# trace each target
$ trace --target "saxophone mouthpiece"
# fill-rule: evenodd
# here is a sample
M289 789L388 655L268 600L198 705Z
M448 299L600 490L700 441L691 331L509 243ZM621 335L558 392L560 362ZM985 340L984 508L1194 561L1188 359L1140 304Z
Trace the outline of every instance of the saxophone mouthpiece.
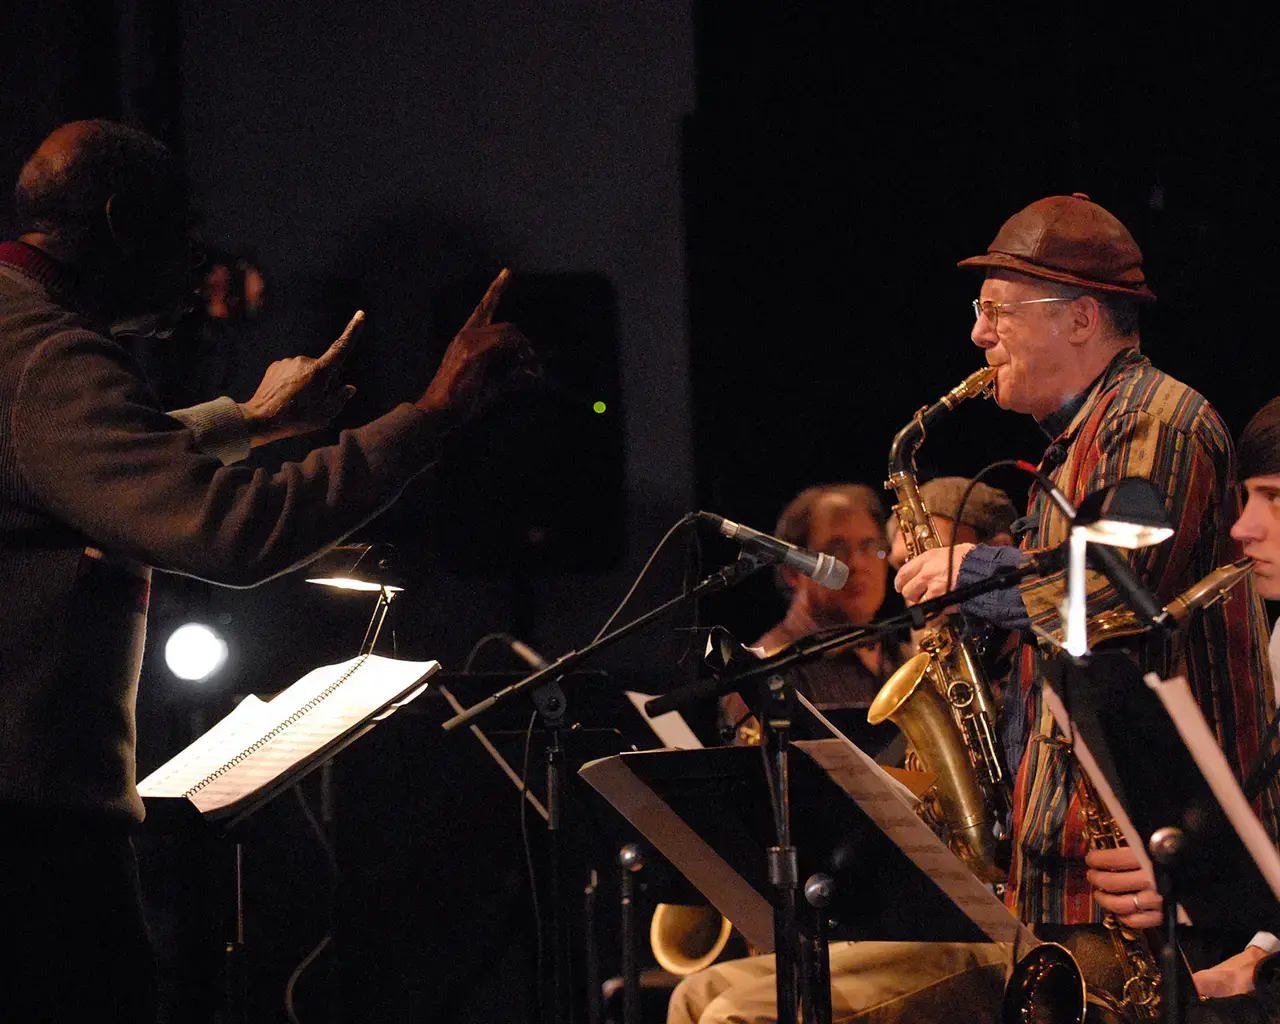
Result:
M989 398L994 396L994 385L998 367L986 366L971 374L943 398L942 402L949 409L966 400L981 395Z

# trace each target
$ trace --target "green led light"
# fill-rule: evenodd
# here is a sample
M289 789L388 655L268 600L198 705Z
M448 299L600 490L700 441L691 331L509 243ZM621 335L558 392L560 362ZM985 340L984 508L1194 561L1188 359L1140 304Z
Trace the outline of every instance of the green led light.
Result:
M592 405L592 410L597 414L602 414L606 412L607 408L606 403L601 400L597 400Z

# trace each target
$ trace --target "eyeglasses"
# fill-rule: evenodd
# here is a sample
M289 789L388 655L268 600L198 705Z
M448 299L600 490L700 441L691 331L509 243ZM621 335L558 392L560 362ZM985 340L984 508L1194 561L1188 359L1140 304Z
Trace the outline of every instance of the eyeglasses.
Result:
M1000 303L990 300L978 299L972 300L972 304L976 321L985 315L994 326L997 322L998 315L1001 310L1009 307L1021 305L1073 301L1068 297L1047 297L1041 298Z
M847 562L855 555L865 558L886 559L888 552L881 540L873 537L865 539L852 546L844 540L835 540L825 546L822 553L830 555L838 560Z

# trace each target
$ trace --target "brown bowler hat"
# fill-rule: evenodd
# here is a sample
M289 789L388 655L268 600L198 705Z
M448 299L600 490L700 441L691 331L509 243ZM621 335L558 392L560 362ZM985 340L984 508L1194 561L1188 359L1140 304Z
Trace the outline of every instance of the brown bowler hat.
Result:
M986 267L1004 269L1065 284L1131 296L1140 301L1155 301L1155 296L1145 284L1141 251L1129 231L1117 218L1082 194L1050 197L1034 202L1006 220L985 254L960 261L959 267Z

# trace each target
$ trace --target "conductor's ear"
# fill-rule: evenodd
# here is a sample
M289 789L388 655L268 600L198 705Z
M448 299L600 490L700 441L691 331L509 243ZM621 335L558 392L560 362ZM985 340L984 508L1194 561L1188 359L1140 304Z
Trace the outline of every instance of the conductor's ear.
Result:
M115 244L127 261L138 260L150 248L159 243L160 219L155 211L148 211L140 200L114 192L108 199L105 208L105 218L108 231Z

